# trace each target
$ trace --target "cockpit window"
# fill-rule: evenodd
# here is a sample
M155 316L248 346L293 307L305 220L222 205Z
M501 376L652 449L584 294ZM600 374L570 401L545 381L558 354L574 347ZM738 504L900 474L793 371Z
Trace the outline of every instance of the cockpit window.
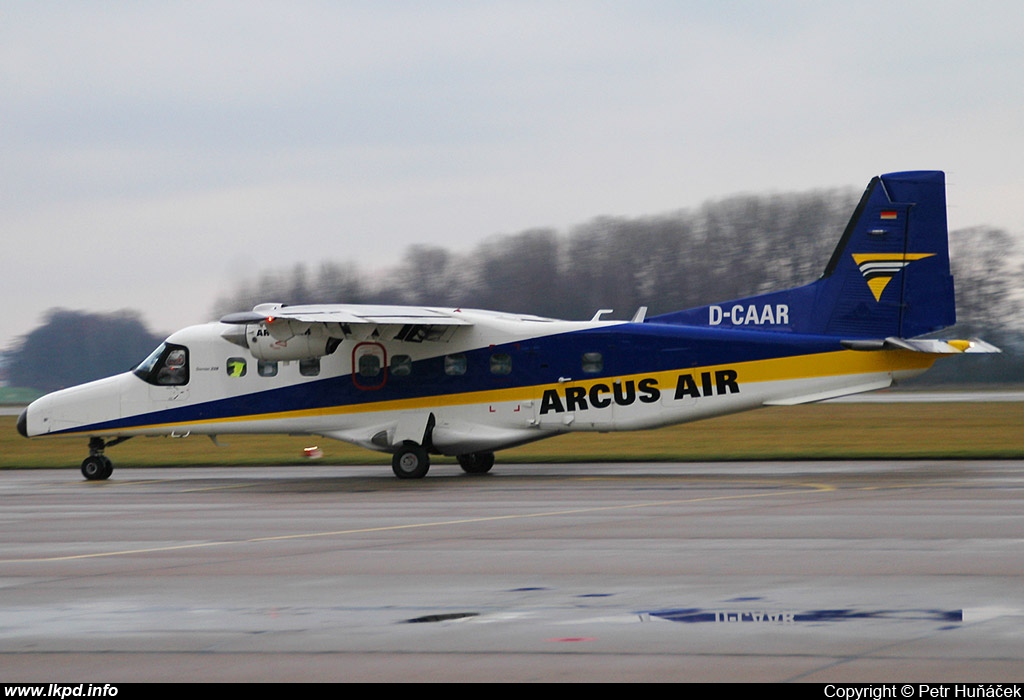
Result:
M186 385L189 380L188 349L183 346L164 342L134 370L135 374L148 383L161 386Z

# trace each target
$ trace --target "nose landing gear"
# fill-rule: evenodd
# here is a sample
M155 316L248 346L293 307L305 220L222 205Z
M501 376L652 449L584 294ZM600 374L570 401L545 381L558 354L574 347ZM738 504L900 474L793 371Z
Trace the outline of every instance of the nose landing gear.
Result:
M95 455L86 458L82 463L81 470L84 477L88 480L106 480L112 474L113 466L111 460L104 455Z
M89 441L89 449L90 455L82 462L81 471L86 480L106 480L111 476L114 467L112 461L103 454L105 449L129 439L130 436L122 436L106 442L100 437L91 437Z

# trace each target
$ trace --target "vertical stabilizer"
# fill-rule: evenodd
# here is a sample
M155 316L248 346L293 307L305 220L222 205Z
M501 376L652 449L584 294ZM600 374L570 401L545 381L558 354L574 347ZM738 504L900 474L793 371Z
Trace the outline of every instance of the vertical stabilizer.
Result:
M938 170L891 173L874 178L868 186L820 279L810 285L650 318L649 322L829 335L852 338L914 337L955 324L954 290L949 263L944 174Z

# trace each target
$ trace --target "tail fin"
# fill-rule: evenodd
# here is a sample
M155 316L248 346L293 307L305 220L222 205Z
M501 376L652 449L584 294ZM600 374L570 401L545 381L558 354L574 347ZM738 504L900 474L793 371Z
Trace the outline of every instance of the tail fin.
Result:
M953 325L956 319L953 282L949 266L944 173L938 171L895 172L874 178L868 186L820 280L806 286L653 317L648 322L839 336L845 338L913 337Z

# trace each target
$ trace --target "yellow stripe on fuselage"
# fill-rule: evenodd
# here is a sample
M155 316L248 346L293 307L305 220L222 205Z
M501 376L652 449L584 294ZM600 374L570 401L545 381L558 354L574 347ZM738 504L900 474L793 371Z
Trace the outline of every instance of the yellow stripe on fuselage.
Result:
M843 350L831 352L633 374L518 387L316 408L200 420L147 424L126 429L89 432L92 434L112 434L139 433L169 429L182 425L197 426L230 425L243 422L298 419L339 415L348 415L507 402L539 400L545 391L570 385L590 389L593 385L654 379L663 391L675 387L679 375L730 370L737 372L736 382L741 386L745 384L883 372L926 370L938 357L926 353L898 350L864 351Z

